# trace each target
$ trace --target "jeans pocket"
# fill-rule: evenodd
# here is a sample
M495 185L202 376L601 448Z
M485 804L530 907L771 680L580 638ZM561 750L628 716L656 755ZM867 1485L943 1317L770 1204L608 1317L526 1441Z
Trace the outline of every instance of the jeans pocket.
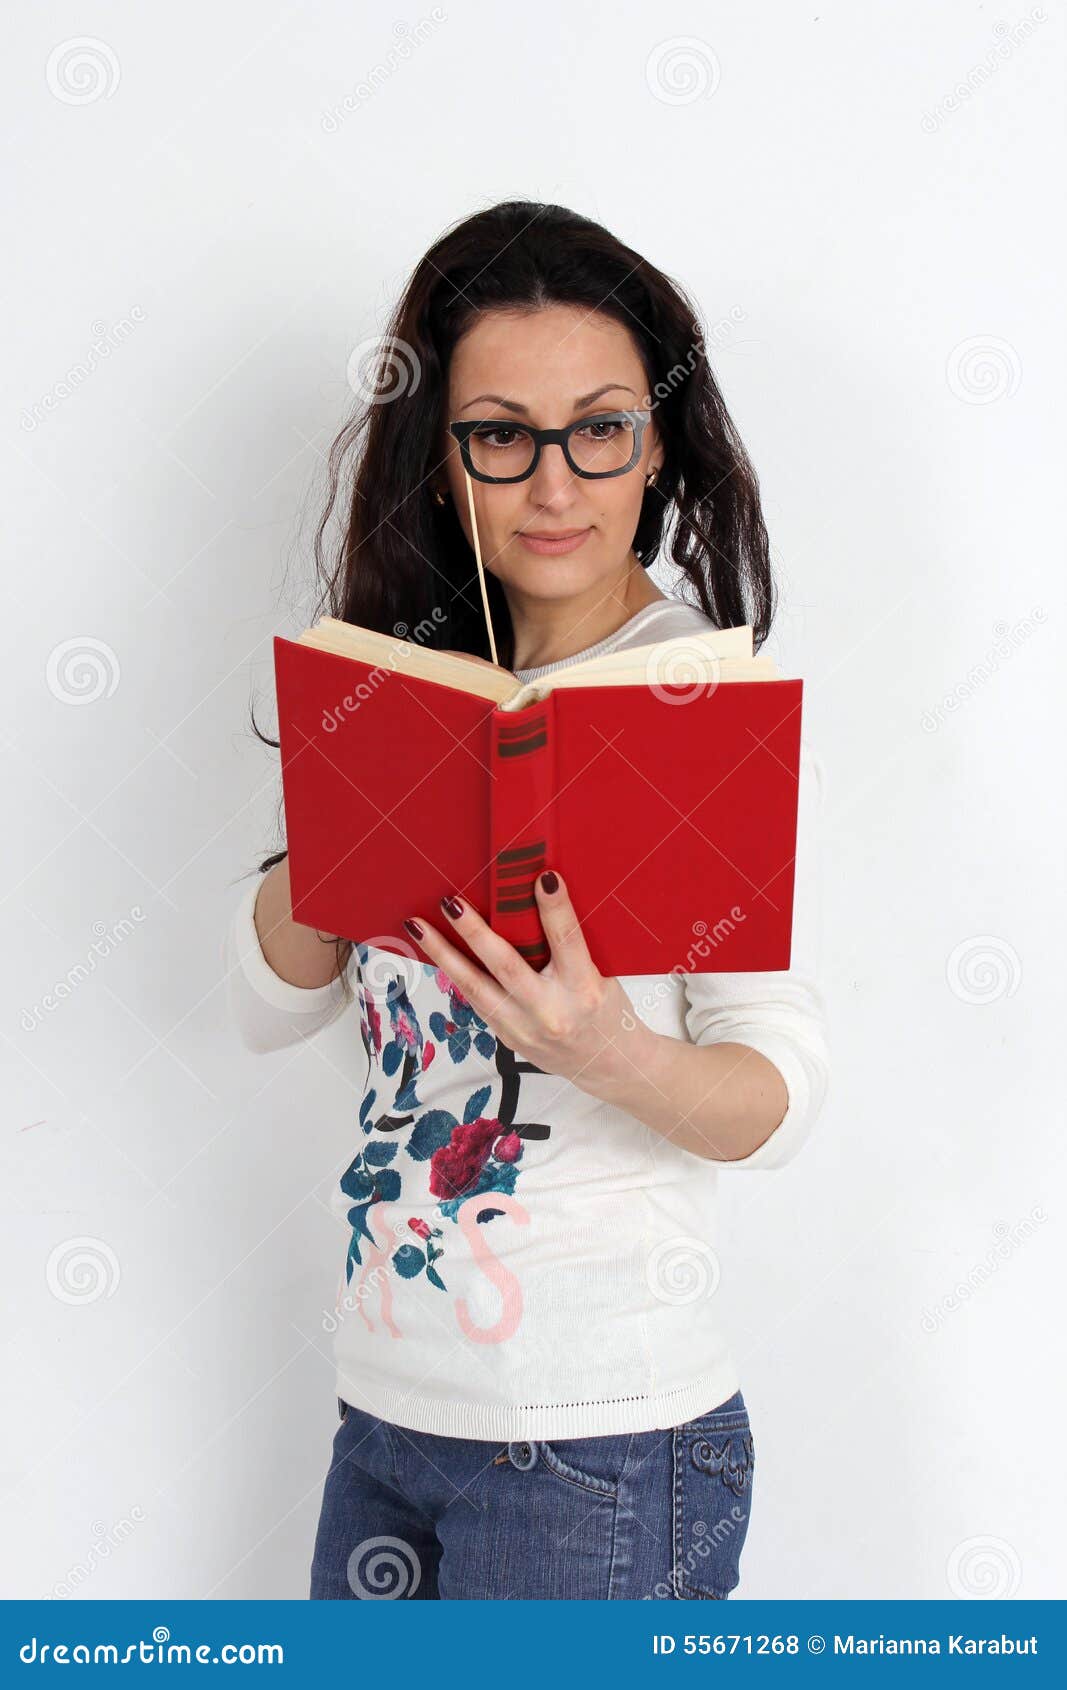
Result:
M632 1434L618 1434L539 1442L537 1446L542 1464L559 1478L602 1496L615 1498L633 1439Z
M725 1599L740 1581L740 1558L749 1525L754 1468L754 1444L746 1410L706 1414L673 1429L673 1588L678 1599Z

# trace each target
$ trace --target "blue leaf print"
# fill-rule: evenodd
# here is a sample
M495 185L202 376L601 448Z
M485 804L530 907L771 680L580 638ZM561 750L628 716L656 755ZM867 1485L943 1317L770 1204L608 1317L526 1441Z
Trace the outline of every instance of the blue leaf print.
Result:
M374 1188L374 1181L372 1177L353 1163L340 1180L340 1189L348 1196L358 1201L370 1198Z
M410 1244L403 1244L393 1255L392 1262L398 1273L405 1278L412 1278L420 1272L425 1265L425 1257L422 1251Z
M367 1166L383 1166L391 1162L397 1153L397 1146L396 1142L375 1141L367 1146L364 1153L364 1161Z
M376 1089L372 1088L365 1095L359 1107L359 1120L365 1132L369 1132L371 1128L367 1122L377 1095Z
M348 1212L348 1220L353 1229L350 1241L346 1267L347 1279L351 1279L354 1262L362 1264L359 1242L360 1235L366 1237L371 1244L375 1242L367 1224L366 1213L371 1204L354 1205Z
M393 1105L393 1112L400 1114L412 1113L420 1107L420 1102L416 1094L416 1087L420 1074L417 1070L412 1076L411 1080L397 1092Z
M439 1044L443 1044L454 1063L458 1064L466 1058L470 1049L471 1039L470 1022L474 1020L481 1031L477 1034L481 1054L491 1056L496 1046L495 1038L485 1030L485 1025L468 1007L462 1015L458 1005L454 1019L448 1020L438 1011L432 1012L429 1018L429 1026Z
M449 1111L437 1109L429 1111L420 1118L413 1129L406 1146L409 1156L418 1161L428 1160L437 1149L448 1142L457 1123L456 1119Z
M445 1290L447 1289L436 1270L431 1266L427 1266L426 1271L426 1277L428 1281L436 1287Z
M402 1061L403 1053L400 1045L395 1041L390 1040L383 1048L381 1065L384 1073L389 1076L396 1072Z
M491 1093L491 1087L487 1084L471 1095L463 1114L463 1122L467 1124L474 1122L482 1116Z
M366 1238L373 1244L374 1240L367 1221L367 1211L373 1205L369 1202L353 1205L348 1211L348 1218L350 1223L357 1232Z
M394 1201L399 1199L401 1188L401 1181L399 1173L393 1169L383 1169L377 1173L374 1179L374 1185L382 1201Z

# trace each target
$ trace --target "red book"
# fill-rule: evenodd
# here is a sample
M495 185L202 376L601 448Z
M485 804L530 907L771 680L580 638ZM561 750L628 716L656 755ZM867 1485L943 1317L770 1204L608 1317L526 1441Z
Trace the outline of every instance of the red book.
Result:
M631 678L653 648L614 654L520 687L515 676L326 620L298 641L276 637L274 647L292 908L298 923L409 957L420 954L401 926L405 917L423 915L469 957L474 955L438 907L443 894L459 893L538 970L550 959L532 883L543 867L556 868L564 878L593 960L605 976L787 969L790 962L803 682L775 677L769 659L713 659L707 685ZM368 637L376 651L404 649L403 663L391 667L369 655ZM325 628L331 649L309 642ZM691 653L703 637L676 642ZM348 654L357 636L366 657Z

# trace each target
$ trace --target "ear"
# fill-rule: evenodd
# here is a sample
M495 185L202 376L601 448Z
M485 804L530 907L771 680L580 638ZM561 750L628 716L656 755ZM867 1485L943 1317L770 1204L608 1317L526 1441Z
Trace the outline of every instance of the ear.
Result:
M650 453L646 474L656 473L657 477L662 470L665 455L663 451L659 432L654 418L651 418L646 433L646 439L649 443Z

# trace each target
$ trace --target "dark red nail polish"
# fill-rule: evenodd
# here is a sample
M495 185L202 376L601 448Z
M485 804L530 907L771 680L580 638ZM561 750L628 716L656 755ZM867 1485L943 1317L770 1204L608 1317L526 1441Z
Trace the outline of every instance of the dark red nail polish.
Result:
M558 890L559 883L557 875L552 871L545 871L540 875L541 886L546 893L552 894Z
M402 922L406 932L417 941L423 940L423 931L420 924L416 921L412 919L407 918Z
M458 919L463 913L464 907L462 903L458 898L446 896L442 898L441 903L442 907L451 919Z

